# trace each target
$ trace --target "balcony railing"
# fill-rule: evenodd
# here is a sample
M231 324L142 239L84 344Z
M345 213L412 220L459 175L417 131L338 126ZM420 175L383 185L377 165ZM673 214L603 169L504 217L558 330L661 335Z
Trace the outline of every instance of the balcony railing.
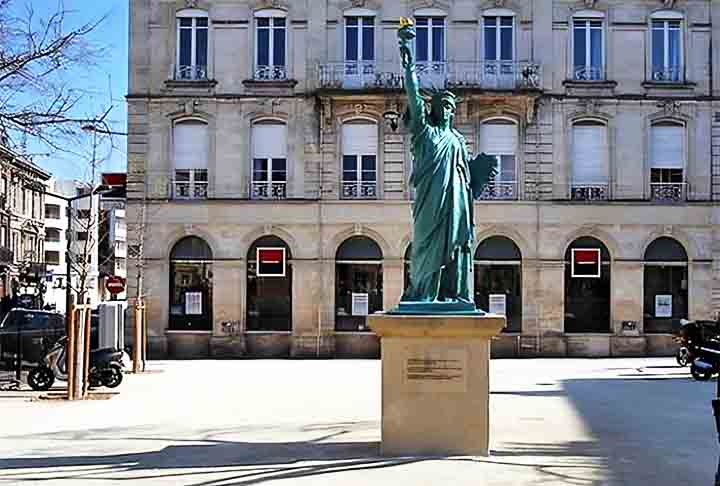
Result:
M656 82L679 83L684 82L683 75L683 68L679 66L672 67L662 68L657 67L653 68L652 73L652 81Z
M570 195L572 200L583 201L594 201L609 200L609 188L608 184L572 184L570 188Z
M510 182L490 182L483 190L479 199L484 200L513 200L517 199L517 184L514 180Z
M605 81L605 66L575 66L574 68L573 79L577 81Z
M377 198L377 182L342 182L342 199L373 199Z
M680 202L686 200L686 183L650 183L651 191L651 200L658 202Z
M173 79L176 81L204 81L208 80L208 75L207 66L191 65L173 65Z
M287 67L283 65L257 65L254 70L253 79L257 81L284 81L288 79Z
M286 199L286 182L256 182L258 181L252 183L251 188L251 199L256 199L260 200L265 199Z
M208 182L186 182L174 181L172 184L172 195L173 199L206 199L208 196Z
M541 87L541 69L539 64L526 62L482 61L484 62L417 62L416 70L421 87L447 88L460 87L486 89L536 89ZM384 63L371 61L353 62L338 62L319 65L317 74L320 87L326 89L365 89L369 88L400 89L404 85L402 69L397 63Z

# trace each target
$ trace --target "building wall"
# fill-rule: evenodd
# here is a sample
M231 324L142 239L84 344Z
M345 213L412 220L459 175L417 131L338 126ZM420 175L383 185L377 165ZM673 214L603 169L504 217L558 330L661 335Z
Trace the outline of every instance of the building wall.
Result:
M151 349L159 354L308 354L365 355L377 352L377 340L371 333L335 333L335 252L344 239L365 234L382 248L384 308L393 307L402 293L403 256L411 237L411 205L409 135L402 125L394 132L382 116L388 110L403 111L403 93L396 89L347 89L324 86L318 72L344 60L344 13L356 6L375 11L376 68L399 73L396 33L399 16L410 16L418 8L437 8L447 13L447 61L452 66L480 61L483 57L482 14L499 4L515 14L515 60L541 65L538 89L457 88L462 99L454 122L473 152L479 150L481 123L498 116L515 121L518 128L516 200L476 202L476 240L496 235L509 236L522 251L522 335L502 338L494 347L498 354L592 355L669 353L670 336L643 334L643 254L653 239L668 235L682 244L688 256L688 318L709 319L720 310L720 214L717 203L720 193L720 85L710 72L720 72L720 5L700 0L609 2L552 1L552 6L522 0L422 2L402 1L276 1L192 2L209 14L208 81L183 82L173 79L176 39L176 13L188 6L182 1L132 0L130 10L130 80L128 100L128 244L142 244L143 292L147 305ZM611 256L611 333L601 335L569 335L564 328L564 254L572 240L591 235L604 243ZM288 336L246 334L247 251L255 239L268 233L282 238L291 248L293 320ZM168 333L170 254L175 243L189 235L202 237L213 250L213 325L210 334ZM251 126L261 119L283 120L288 126L288 172L287 201L251 200ZM172 123L190 117L205 120L209 126L208 200L173 200ZM341 200L342 122L362 118L378 123L377 200ZM572 125L577 120L598 119L608 127L608 200L572 201ZM669 119L685 125L684 174L687 197L669 204L651 200L649 126ZM253 13L267 7L287 10L288 82L253 81L256 40ZM667 9L682 15L686 81L671 84L652 81L649 29L651 14ZM572 81L572 17L589 6L603 18L606 78L594 83ZM639 322L638 335L622 330L622 321ZM222 322L239 321L240 333L228 333ZM130 296L134 296L135 265L129 267Z

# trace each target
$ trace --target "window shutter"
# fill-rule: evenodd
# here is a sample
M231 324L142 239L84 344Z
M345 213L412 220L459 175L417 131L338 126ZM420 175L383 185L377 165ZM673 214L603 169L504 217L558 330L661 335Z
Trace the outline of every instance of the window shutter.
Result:
M253 126L252 141L253 158L287 158L287 126L283 124L258 124Z
M683 150L684 152L684 127L678 126L652 126L651 131L650 143L651 163L651 168L683 169L684 163Z
M197 121L178 122L174 127L173 138L174 164L176 170L199 169L207 169L208 163L208 129L207 124Z
M376 155L377 151L378 137L378 128L376 124L344 124L342 130L342 140L343 154L348 155Z
M594 125L596 126L577 126L573 127L572 172L572 179L573 183L584 184L589 184L598 183L603 184L608 182L608 173L606 131L606 126Z
M480 135L480 143L481 151L487 154L500 155L514 155L516 152L518 133L516 124L496 123L486 123L481 126Z

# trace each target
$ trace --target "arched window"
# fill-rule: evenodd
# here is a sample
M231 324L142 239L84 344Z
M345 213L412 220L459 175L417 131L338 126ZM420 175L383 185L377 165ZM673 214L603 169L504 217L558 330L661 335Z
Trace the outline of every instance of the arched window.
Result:
M353 121L344 123L342 129L342 148L343 152L342 169L342 197L350 199L373 199L377 197L377 163L378 129L377 124L366 121Z
M661 121L653 124L650 129L650 169L651 199L657 201L666 201L673 202L685 200L686 194L684 180L685 154L686 147L685 138L685 125L674 121Z
M248 264L247 277L247 307L246 326L248 331L282 331L289 332L292 328L292 266L287 263L293 258L289 247L283 240L275 236L269 235L260 238L251 245L247 255ZM267 264L284 266L283 272L273 272L269 275L258 271L262 264ZM284 250L280 252L272 251L277 249Z
M646 249L644 257L644 333L672 333L680 318L687 318L688 310L688 259L686 251L681 244L674 239L667 237L660 237L652 242Z
M209 137L208 125L204 121L196 119L187 119L175 122L173 129L173 164L174 168L173 177L173 197L177 199L191 199L206 198L208 194L208 171Z
M177 34L175 80L206 80L208 76L208 16L206 11L198 9L183 9L176 14Z
M572 20L573 34L572 38L573 66L573 79L580 81L596 81L605 79L605 65L604 14L598 11L590 10L584 10L575 13Z
M566 333L609 333L611 328L610 315L610 300L611 264L609 251L602 242L592 237L582 237L575 240L568 248L565 255L565 306L564 327Z
M521 264L522 258L520 250L514 242L505 236L492 236L482 241L475 252L475 303L477 307L492 313L505 315L507 319L507 325L503 332L521 332L522 326L522 285Z
M188 236L177 242L170 253L170 289L169 326L170 330L207 331L212 330L212 268L213 254L206 242L200 238L193 236Z
M581 120L574 123L572 129L572 167L571 200L605 200L609 198L609 155L607 133L607 125L595 120Z
M480 198L489 200L498 199L517 199L517 163L516 156L518 144L518 125L512 121L505 119L493 119L480 124L480 152L493 156L497 159L497 174L494 180L484 190Z
M254 80L287 80L287 12L279 9L265 9L255 12L256 43Z
M684 18L682 14L678 12L668 10L656 12L650 18L651 28L651 57L650 61L651 69L651 80L658 82L668 82L673 83L684 82L684 63L683 26Z
M253 199L283 199L287 197L287 125L276 121L262 121L254 124L252 128L252 154L253 159L251 197Z
M380 247L372 240L364 236L356 236L350 238L341 244L336 253L336 300L335 327L336 331L367 331L366 315L379 311L383 309L382 264L383 256Z

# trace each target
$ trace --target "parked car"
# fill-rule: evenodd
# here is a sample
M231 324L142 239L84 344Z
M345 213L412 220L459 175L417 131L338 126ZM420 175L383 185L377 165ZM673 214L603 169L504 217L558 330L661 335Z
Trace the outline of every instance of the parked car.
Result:
M56 312L21 308L14 308L7 313L0 324L0 357L4 361L13 361L18 349L18 340L22 346L23 361L34 363L39 362L44 354L44 351L54 345L57 340L66 334L65 320L64 315Z

